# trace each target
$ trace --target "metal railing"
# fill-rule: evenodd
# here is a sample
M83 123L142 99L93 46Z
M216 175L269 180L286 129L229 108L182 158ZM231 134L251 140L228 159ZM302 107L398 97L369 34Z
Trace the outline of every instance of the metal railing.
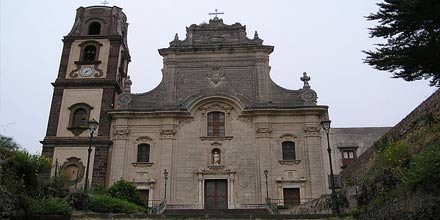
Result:
M267 202L279 207L281 206L287 207L291 207L303 204L314 200L319 198L300 198L296 199L269 199Z
M239 203L238 208L245 209L264 209L266 208L266 204L240 204Z
M160 203L154 206L153 207L151 210L151 214L162 214L163 212L166 208L167 207L166 200L162 200Z

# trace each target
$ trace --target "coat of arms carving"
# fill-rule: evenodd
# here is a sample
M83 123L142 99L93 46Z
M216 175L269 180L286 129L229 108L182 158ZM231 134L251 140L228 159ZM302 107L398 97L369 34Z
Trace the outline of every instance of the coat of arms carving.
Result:
M207 76L210 81L215 85L216 85L224 78L224 74L221 72L219 67L215 67L213 68L208 72Z

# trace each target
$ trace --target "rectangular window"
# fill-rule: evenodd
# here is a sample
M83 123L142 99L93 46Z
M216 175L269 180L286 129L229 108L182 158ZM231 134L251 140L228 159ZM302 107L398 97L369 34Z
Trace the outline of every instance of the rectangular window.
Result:
M342 150L342 168L345 168L354 162L356 158L356 154L355 149L345 149L347 150Z
M145 163L149 162L150 150L150 145L148 144L141 144L139 145L138 146L138 151L137 158L137 162L145 162Z
M209 113L208 114L208 121L207 132L207 136L225 136L225 117L224 113L220 112L211 112Z
M282 148L283 160L296 160L295 145L295 143L290 141L286 141L282 143Z

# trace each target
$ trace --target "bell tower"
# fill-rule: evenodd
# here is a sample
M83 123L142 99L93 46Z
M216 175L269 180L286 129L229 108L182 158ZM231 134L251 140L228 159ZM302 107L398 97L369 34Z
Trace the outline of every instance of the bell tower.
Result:
M110 152L111 144L110 137L110 119L107 114L108 111L114 109L116 97L124 90L124 82L127 78L128 65L130 58L127 42L127 33L128 25L126 16L119 7L91 6L91 7L78 7L74 24L71 31L63 40L64 44L57 78L53 84L54 89L46 135L42 142L43 146L42 154L53 159L53 168L50 175L54 175L56 171L61 172L80 187L85 186L85 170L87 165L88 149L91 143L92 149L90 156L90 161L88 181L90 185L99 184L107 184L107 162ZM100 123L91 140L88 128L88 121L97 120Z

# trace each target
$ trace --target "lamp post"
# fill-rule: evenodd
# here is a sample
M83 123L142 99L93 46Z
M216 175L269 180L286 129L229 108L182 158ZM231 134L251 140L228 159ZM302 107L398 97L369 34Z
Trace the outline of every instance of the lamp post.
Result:
M266 191L266 200L268 201L269 198L268 193L268 170L264 170L265 179Z
M164 169L164 184L165 188L164 195L164 200L166 200L167 184L168 177L168 173L166 169Z
M330 171L330 186L331 190L332 210L333 213L339 214L339 208L337 200L337 195L335 189L335 183L333 170L332 163L331 151L329 138L329 134L331 121L329 120L325 120L321 122L321 126L325 132L326 133L327 143L327 150L329 159Z
M84 192L87 192L88 188L88 179L89 173L90 159L92 148L92 141L94 133L96 130L99 124L95 119L92 119L92 120L88 122L88 127L90 134L90 138L88 151L88 155L86 172L84 190Z

